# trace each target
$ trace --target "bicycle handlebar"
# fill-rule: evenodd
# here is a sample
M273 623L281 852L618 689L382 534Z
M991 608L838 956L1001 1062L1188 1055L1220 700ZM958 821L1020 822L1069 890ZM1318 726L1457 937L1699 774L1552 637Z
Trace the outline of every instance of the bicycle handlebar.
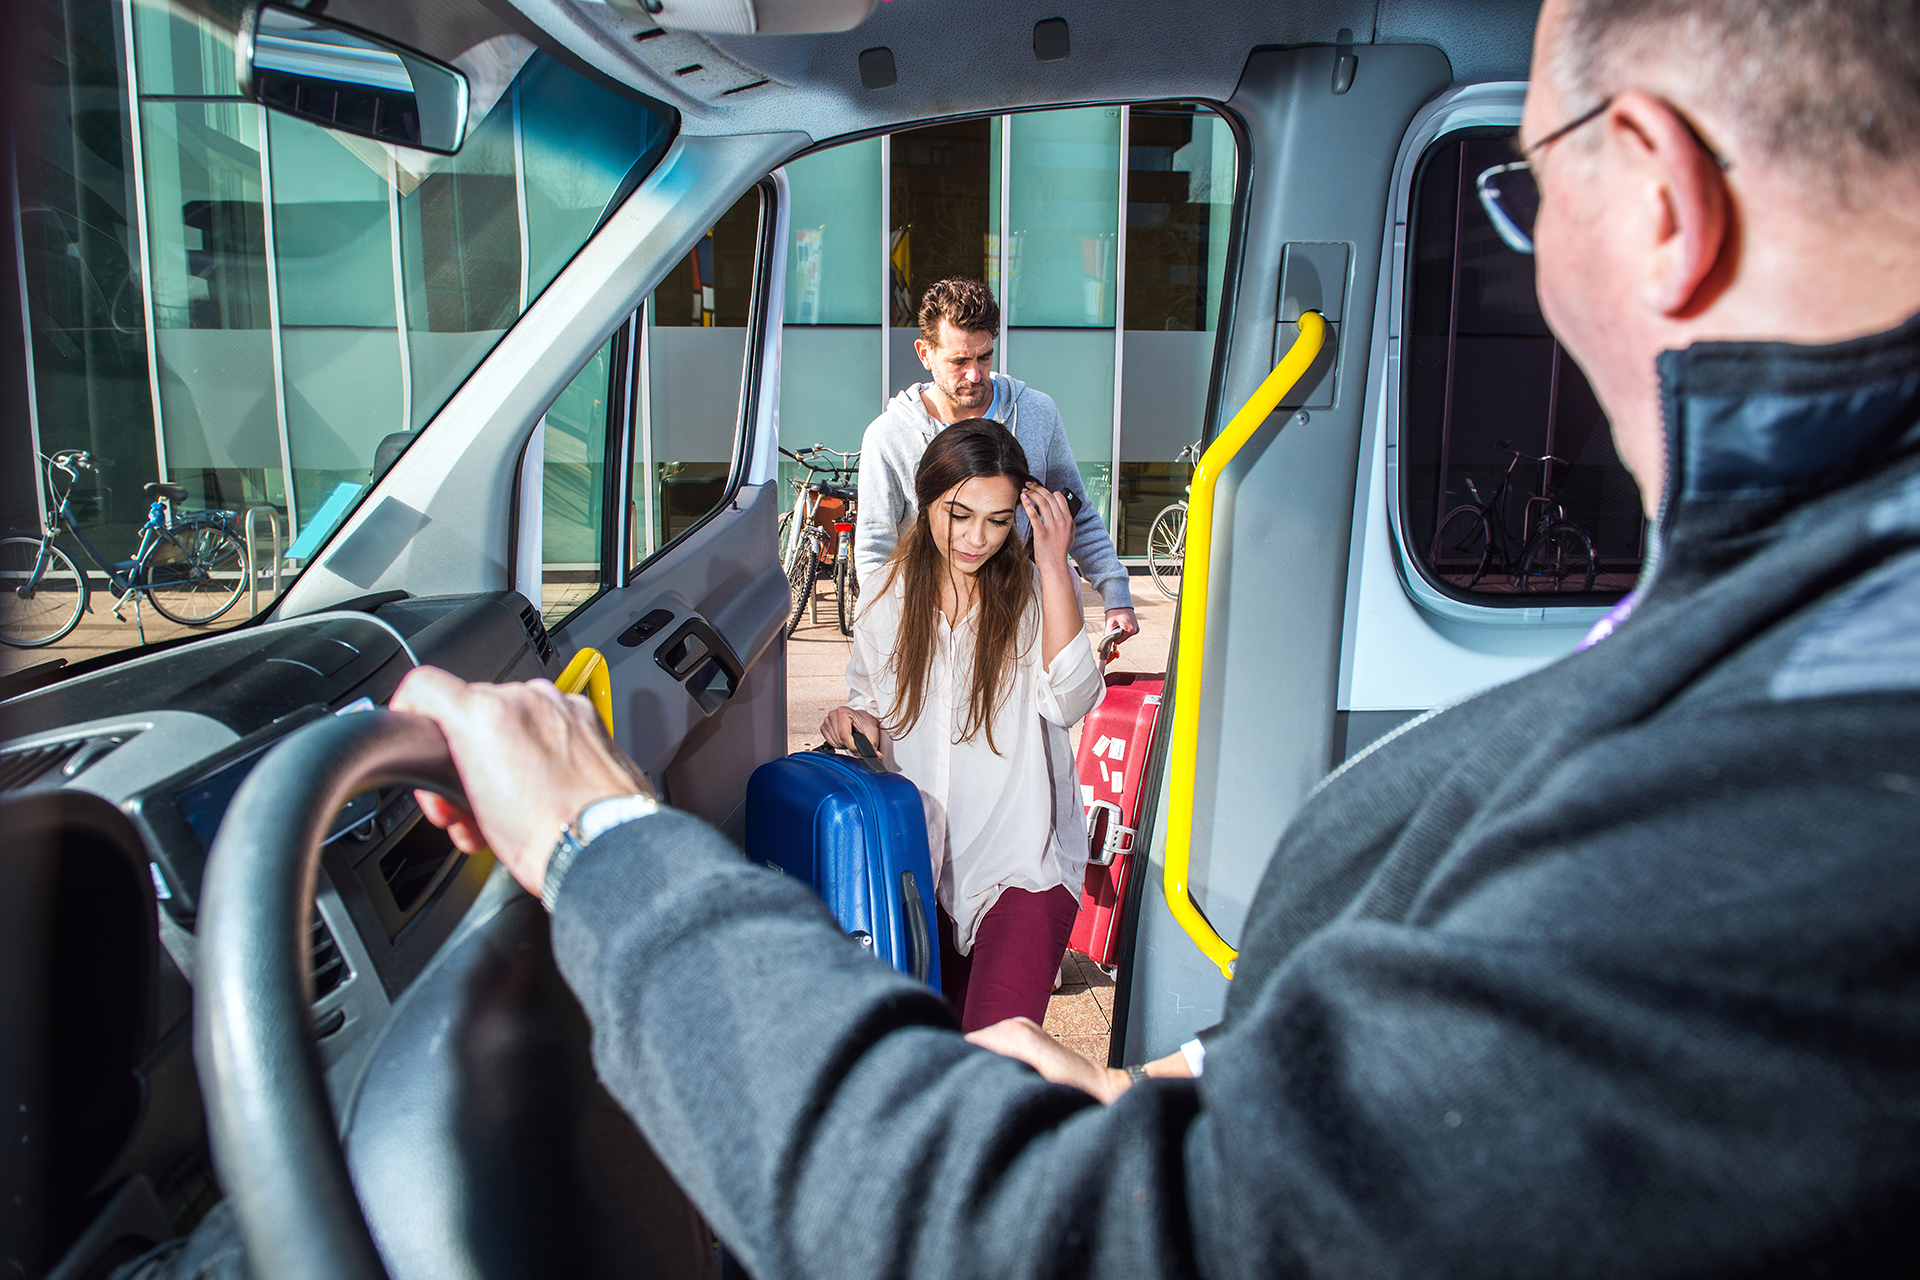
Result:
M816 474L840 474L857 469L858 451L846 452L829 449L823 444L818 444L795 453L779 446L780 453ZM840 466L829 465L825 466L816 464L811 458L822 453L833 455L843 460Z
M1497 450L1509 453L1518 459L1542 463L1551 462L1570 465L1567 459L1551 454L1540 456L1527 455L1514 448L1506 441L1496 441L1494 446Z
M42 456L49 464L72 476L74 467L83 470L101 471L115 465L114 460L96 456L85 450L60 450L50 457Z

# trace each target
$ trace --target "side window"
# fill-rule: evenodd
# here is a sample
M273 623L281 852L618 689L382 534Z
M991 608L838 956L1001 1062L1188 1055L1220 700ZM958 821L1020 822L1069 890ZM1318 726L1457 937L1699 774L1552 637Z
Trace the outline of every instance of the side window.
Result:
M1549 332L1537 305L1532 258L1515 253L1498 238L1475 195L1478 173L1515 157L1512 131L1474 128L1444 136L1423 156L1415 184L1411 214L1399 503L1404 559L1447 596L1493 607L1540 607L1543 596L1562 604L1606 604L1633 587L1646 550L1646 527L1634 482L1614 452L1609 424L1582 372Z
M618 441L617 425L624 420L628 368L627 351L634 326L631 321L604 344L554 401L543 417L542 445L541 570L541 611L547 626L555 626L610 585L606 570L610 509L608 480L609 440Z
M756 286L763 215L761 190L756 187L742 196L670 271L647 300L638 362L639 409L634 422L634 446L629 452L630 496L627 564L630 570L699 522L724 499L741 422L743 384Z

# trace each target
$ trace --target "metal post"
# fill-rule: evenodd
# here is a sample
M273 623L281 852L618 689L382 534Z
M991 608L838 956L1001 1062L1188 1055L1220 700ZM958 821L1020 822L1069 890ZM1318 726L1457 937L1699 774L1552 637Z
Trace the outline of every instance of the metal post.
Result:
M282 540L282 526L279 511L271 505L256 505L246 511L243 520L243 540L246 552L250 616L257 615L257 589L259 575L255 557L256 529L256 517L262 513L266 514L274 550L272 561L273 599L277 600L281 588Z
M139 276L143 302L148 372L158 480L166 481L168 469L157 353L155 306L152 280L154 267L150 242L144 169L143 129L138 88L138 55L135 42L134 0L122 0L122 20L129 113L129 138L133 185L134 220L139 254Z
M1011 121L1013 117L1009 114L1001 117L1000 227L999 232L1000 329L998 337L998 362L1002 373L1008 373L1008 339L1012 298L1010 273L1011 255L1010 235Z
M412 431L412 381L410 351L410 338L403 273L402 230L397 162L389 150L388 157L388 199L394 300L396 309L396 326L400 365L401 410L399 432Z
M520 78L516 76L511 86L514 175L519 242L519 313L525 313L529 300L530 250L528 212L524 172L524 155L521 108Z
M262 187L264 250L268 292L269 329L276 416L284 490L290 536L297 536L299 521L292 468L285 382L282 330L277 277L277 258L270 156L269 115L265 106L255 106L258 114L260 168Z
M891 201L890 196L891 134L883 134L880 139L880 315L879 320L880 344L880 408L883 413L891 397Z
M35 478L34 487L40 529L47 527L47 511L44 479L40 464L41 442L27 278L24 257L24 240L15 146L9 137L9 170L12 220L15 249L15 265L19 283L25 370L25 386L28 409L28 426L32 456L30 463Z
M1108 497L1108 526L1110 531L1117 530L1116 545L1123 544L1126 537L1119 498L1121 479L1121 451L1126 272L1127 224L1129 192L1130 136L1130 105L1120 106L1119 127L1118 211L1115 247L1115 262L1112 443Z
M645 533L642 545L646 556L650 557L656 549L656 484L654 476L654 439L652 431L651 362L655 347L653 315L653 298L657 296L657 290L642 305L642 338L639 356L639 396L640 402L642 499Z

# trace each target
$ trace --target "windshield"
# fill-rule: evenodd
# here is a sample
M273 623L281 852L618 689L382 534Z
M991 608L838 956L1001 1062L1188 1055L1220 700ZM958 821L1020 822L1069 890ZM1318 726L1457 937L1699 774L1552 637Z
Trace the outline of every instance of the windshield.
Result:
M452 157L388 147L265 110L241 96L232 49L238 5L167 0L70 0L33 5L41 54L29 112L16 133L11 196L29 319L31 442L9 447L3 502L16 533L55 526L55 545L85 574L94 605L70 634L39 649L0 651L1 674L56 657L83 658L185 632L161 604L156 565L206 559L194 623L233 626L266 607L391 463L663 154L675 128L672 112L588 81L537 50L474 2L461 22L438 19L429 51L467 73L473 108L465 142ZM136 566L156 480L179 487L161 521L191 524L204 511L230 511L231 543L212 535L157 546ZM207 620L226 583L236 590L233 606ZM76 449L90 456L52 467L47 459ZM138 585L115 621L110 601ZM250 549L256 576L249 593L244 561Z

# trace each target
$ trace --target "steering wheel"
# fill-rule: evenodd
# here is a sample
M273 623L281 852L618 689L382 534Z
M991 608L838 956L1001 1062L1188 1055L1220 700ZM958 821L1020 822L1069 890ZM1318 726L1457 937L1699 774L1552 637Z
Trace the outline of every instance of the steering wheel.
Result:
M375 711L325 719L296 731L266 754L239 789L223 821L208 861L199 921L194 1023L195 1049L217 1172L231 1199L253 1273L276 1280L384 1280L386 1273L358 1201L337 1132L309 1019L306 935L313 910L322 838L335 812L356 793L404 784L466 803L441 730L421 716Z

